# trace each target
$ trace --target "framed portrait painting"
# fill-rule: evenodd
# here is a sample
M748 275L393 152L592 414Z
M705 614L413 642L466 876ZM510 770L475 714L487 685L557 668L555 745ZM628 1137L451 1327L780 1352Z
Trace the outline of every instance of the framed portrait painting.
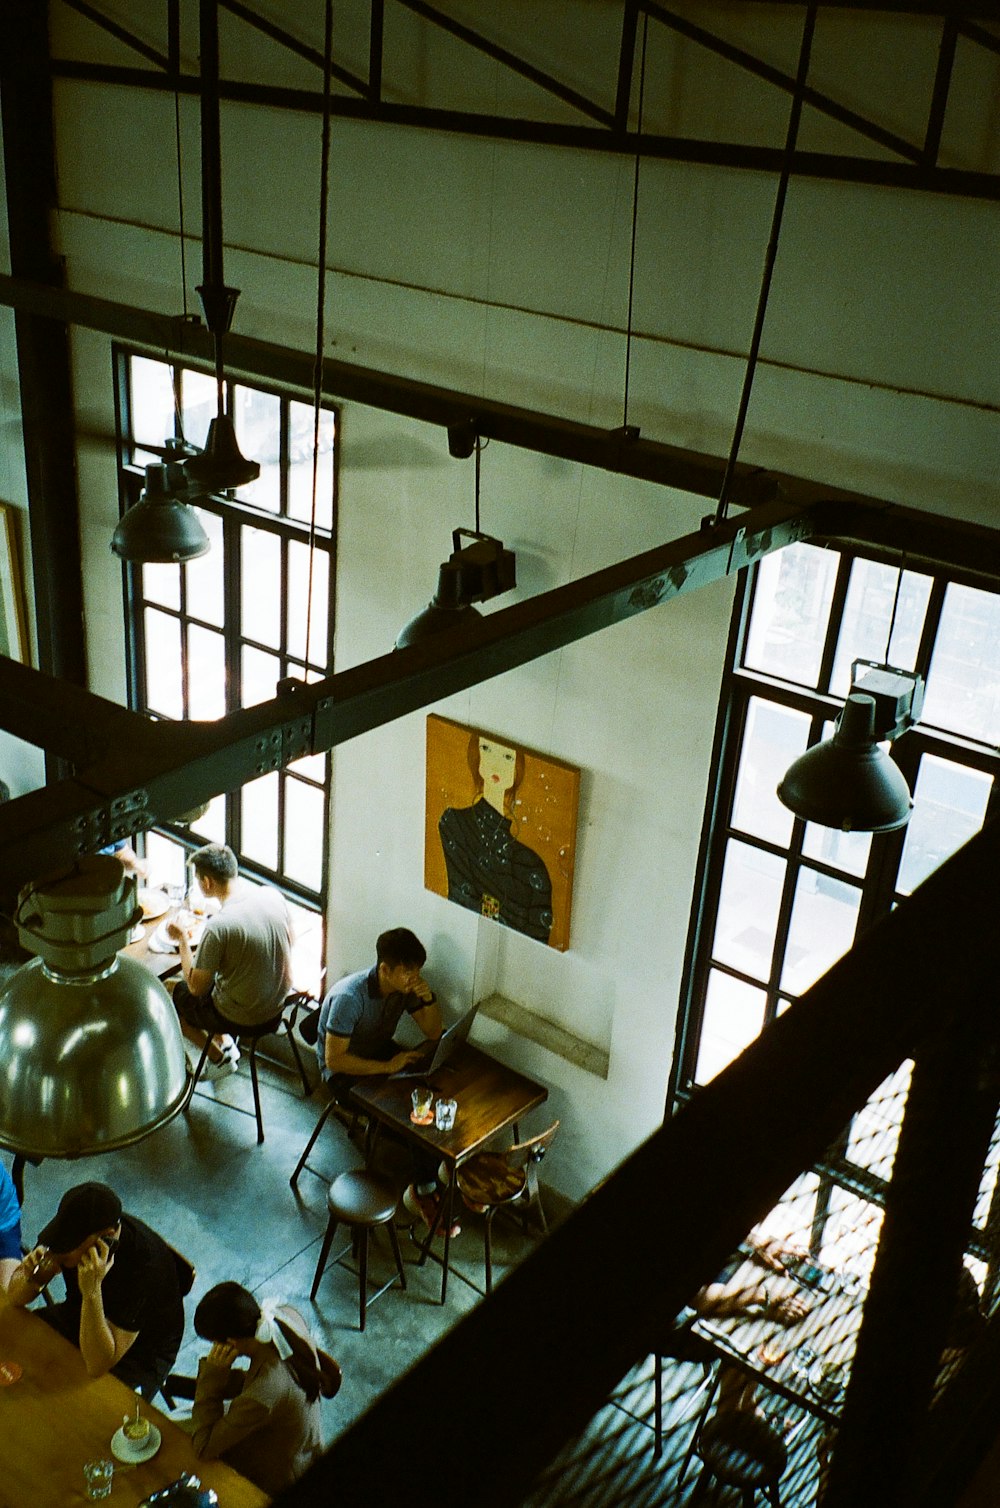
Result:
M24 590L19 538L19 512L13 505L0 501L0 654L23 663L27 661L27 635Z
M579 799L580 770L499 736L431 714L427 718L425 886L455 903L563 952L568 948Z

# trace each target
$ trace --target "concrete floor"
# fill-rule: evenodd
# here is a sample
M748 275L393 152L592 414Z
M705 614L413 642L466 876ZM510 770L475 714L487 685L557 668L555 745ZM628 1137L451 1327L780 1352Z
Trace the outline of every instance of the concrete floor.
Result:
M194 1262L198 1274L188 1302L185 1338L176 1370L193 1373L206 1347L193 1333L192 1316L199 1297L221 1279L237 1280L260 1296L281 1298L302 1310L322 1343L341 1363L345 1380L337 1398L323 1404L327 1444L478 1301L483 1293L483 1248L481 1220L462 1208L462 1234L451 1243L452 1269L445 1306L440 1305L441 1270L433 1261L417 1267L418 1249L406 1230L399 1231L408 1289L392 1288L369 1309L365 1333L358 1331L358 1276L341 1266L328 1267L314 1303L308 1298L327 1218L325 1191L340 1171L363 1165L362 1149L331 1115L310 1158L320 1177L304 1169L294 1193L288 1180L325 1100L318 1094L304 1099L298 1077L281 1065L260 1067L266 1141L258 1147L254 1119L227 1106L253 1107L251 1084L244 1060L237 1076L200 1088L188 1112L133 1149L72 1162L51 1160L25 1170L24 1241L32 1245L66 1188L90 1178L106 1182L117 1190L126 1209L147 1222ZM494 1229L494 1282L534 1244L511 1219L497 1218ZM374 1238L369 1264L373 1289L395 1271L387 1237L383 1231ZM542 1109L521 1130L524 1135L544 1128ZM394 1161L401 1189L407 1180L406 1162ZM549 1196L545 1209L553 1217L555 1200ZM343 1243L338 1230L334 1255Z

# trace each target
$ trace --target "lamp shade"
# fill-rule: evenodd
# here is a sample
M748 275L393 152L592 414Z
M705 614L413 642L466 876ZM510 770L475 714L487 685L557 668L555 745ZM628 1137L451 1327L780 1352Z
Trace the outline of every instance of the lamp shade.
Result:
M260 464L244 457L240 451L231 418L221 412L210 424L205 450L187 461L186 468L189 478L206 491L217 492L237 488L254 480L260 475Z
M776 790L780 801L799 817L818 824L847 831L888 832L906 825L913 804L903 772L876 743L874 698L854 692L847 699L832 738L813 746L792 763Z
M25 889L19 899L17 921L20 940L39 955L17 970L0 990L0 1147L29 1157L74 1157L127 1147L167 1123L186 1104L188 1089L186 1056L175 1010L161 982L137 961L114 951L127 940L136 915L135 881L115 858L81 859L72 872Z
M202 495L205 489L191 489L184 476L184 467L178 460L165 464L151 464L145 468L146 484L138 502L123 515L112 537L111 548L122 559L136 563L179 563L201 556L210 549L210 541L196 514L178 492L182 491L195 496Z
M482 621L482 615L471 605L444 606L434 600L406 623L399 633L395 642L395 648L403 648L443 633L466 629L474 623Z

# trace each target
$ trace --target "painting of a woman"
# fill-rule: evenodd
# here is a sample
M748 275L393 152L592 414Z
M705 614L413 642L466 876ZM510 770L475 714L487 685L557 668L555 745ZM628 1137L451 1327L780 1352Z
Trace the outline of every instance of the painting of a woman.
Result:
M445 809L438 824L447 872L448 899L544 942L548 942L553 919L551 879L541 856L514 835L514 797L524 775L524 757L517 750L474 732L468 743L468 762L478 795L471 807Z
M426 888L472 912L561 952L570 946L570 921L581 775L580 770L550 755L519 745L484 728L458 723L432 712L427 718L424 877Z

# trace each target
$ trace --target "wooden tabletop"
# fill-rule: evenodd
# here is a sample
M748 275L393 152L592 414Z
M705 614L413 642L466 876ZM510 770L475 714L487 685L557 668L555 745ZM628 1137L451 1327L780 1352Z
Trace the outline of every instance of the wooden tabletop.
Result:
M492 1136L514 1123L547 1098L549 1090L468 1043L459 1044L449 1061L427 1080L379 1078L353 1085L350 1098L369 1116L453 1166L482 1148ZM456 1121L452 1131L438 1131L434 1125L420 1126L410 1121L412 1089L420 1082L427 1082L437 1098L450 1097L457 1101Z
M85 1502L82 1465L92 1459L111 1456L110 1441L125 1415L135 1413L136 1394L111 1375L89 1380L79 1351L33 1313L4 1304L0 1308L0 1361L18 1363L24 1371L18 1381L0 1388L0 1508L70 1508ZM162 1443L155 1457L140 1465L115 1464L110 1508L134 1508L151 1494L190 1470L218 1494L220 1508L264 1508L270 1498L223 1462L203 1462L196 1459L189 1437L165 1415L143 1401L139 1410L161 1431Z
M143 937L121 949L121 953L136 960L157 977L162 979L180 970L181 966L179 951L164 952L152 951L149 947L150 940L165 918L161 917L144 923Z

